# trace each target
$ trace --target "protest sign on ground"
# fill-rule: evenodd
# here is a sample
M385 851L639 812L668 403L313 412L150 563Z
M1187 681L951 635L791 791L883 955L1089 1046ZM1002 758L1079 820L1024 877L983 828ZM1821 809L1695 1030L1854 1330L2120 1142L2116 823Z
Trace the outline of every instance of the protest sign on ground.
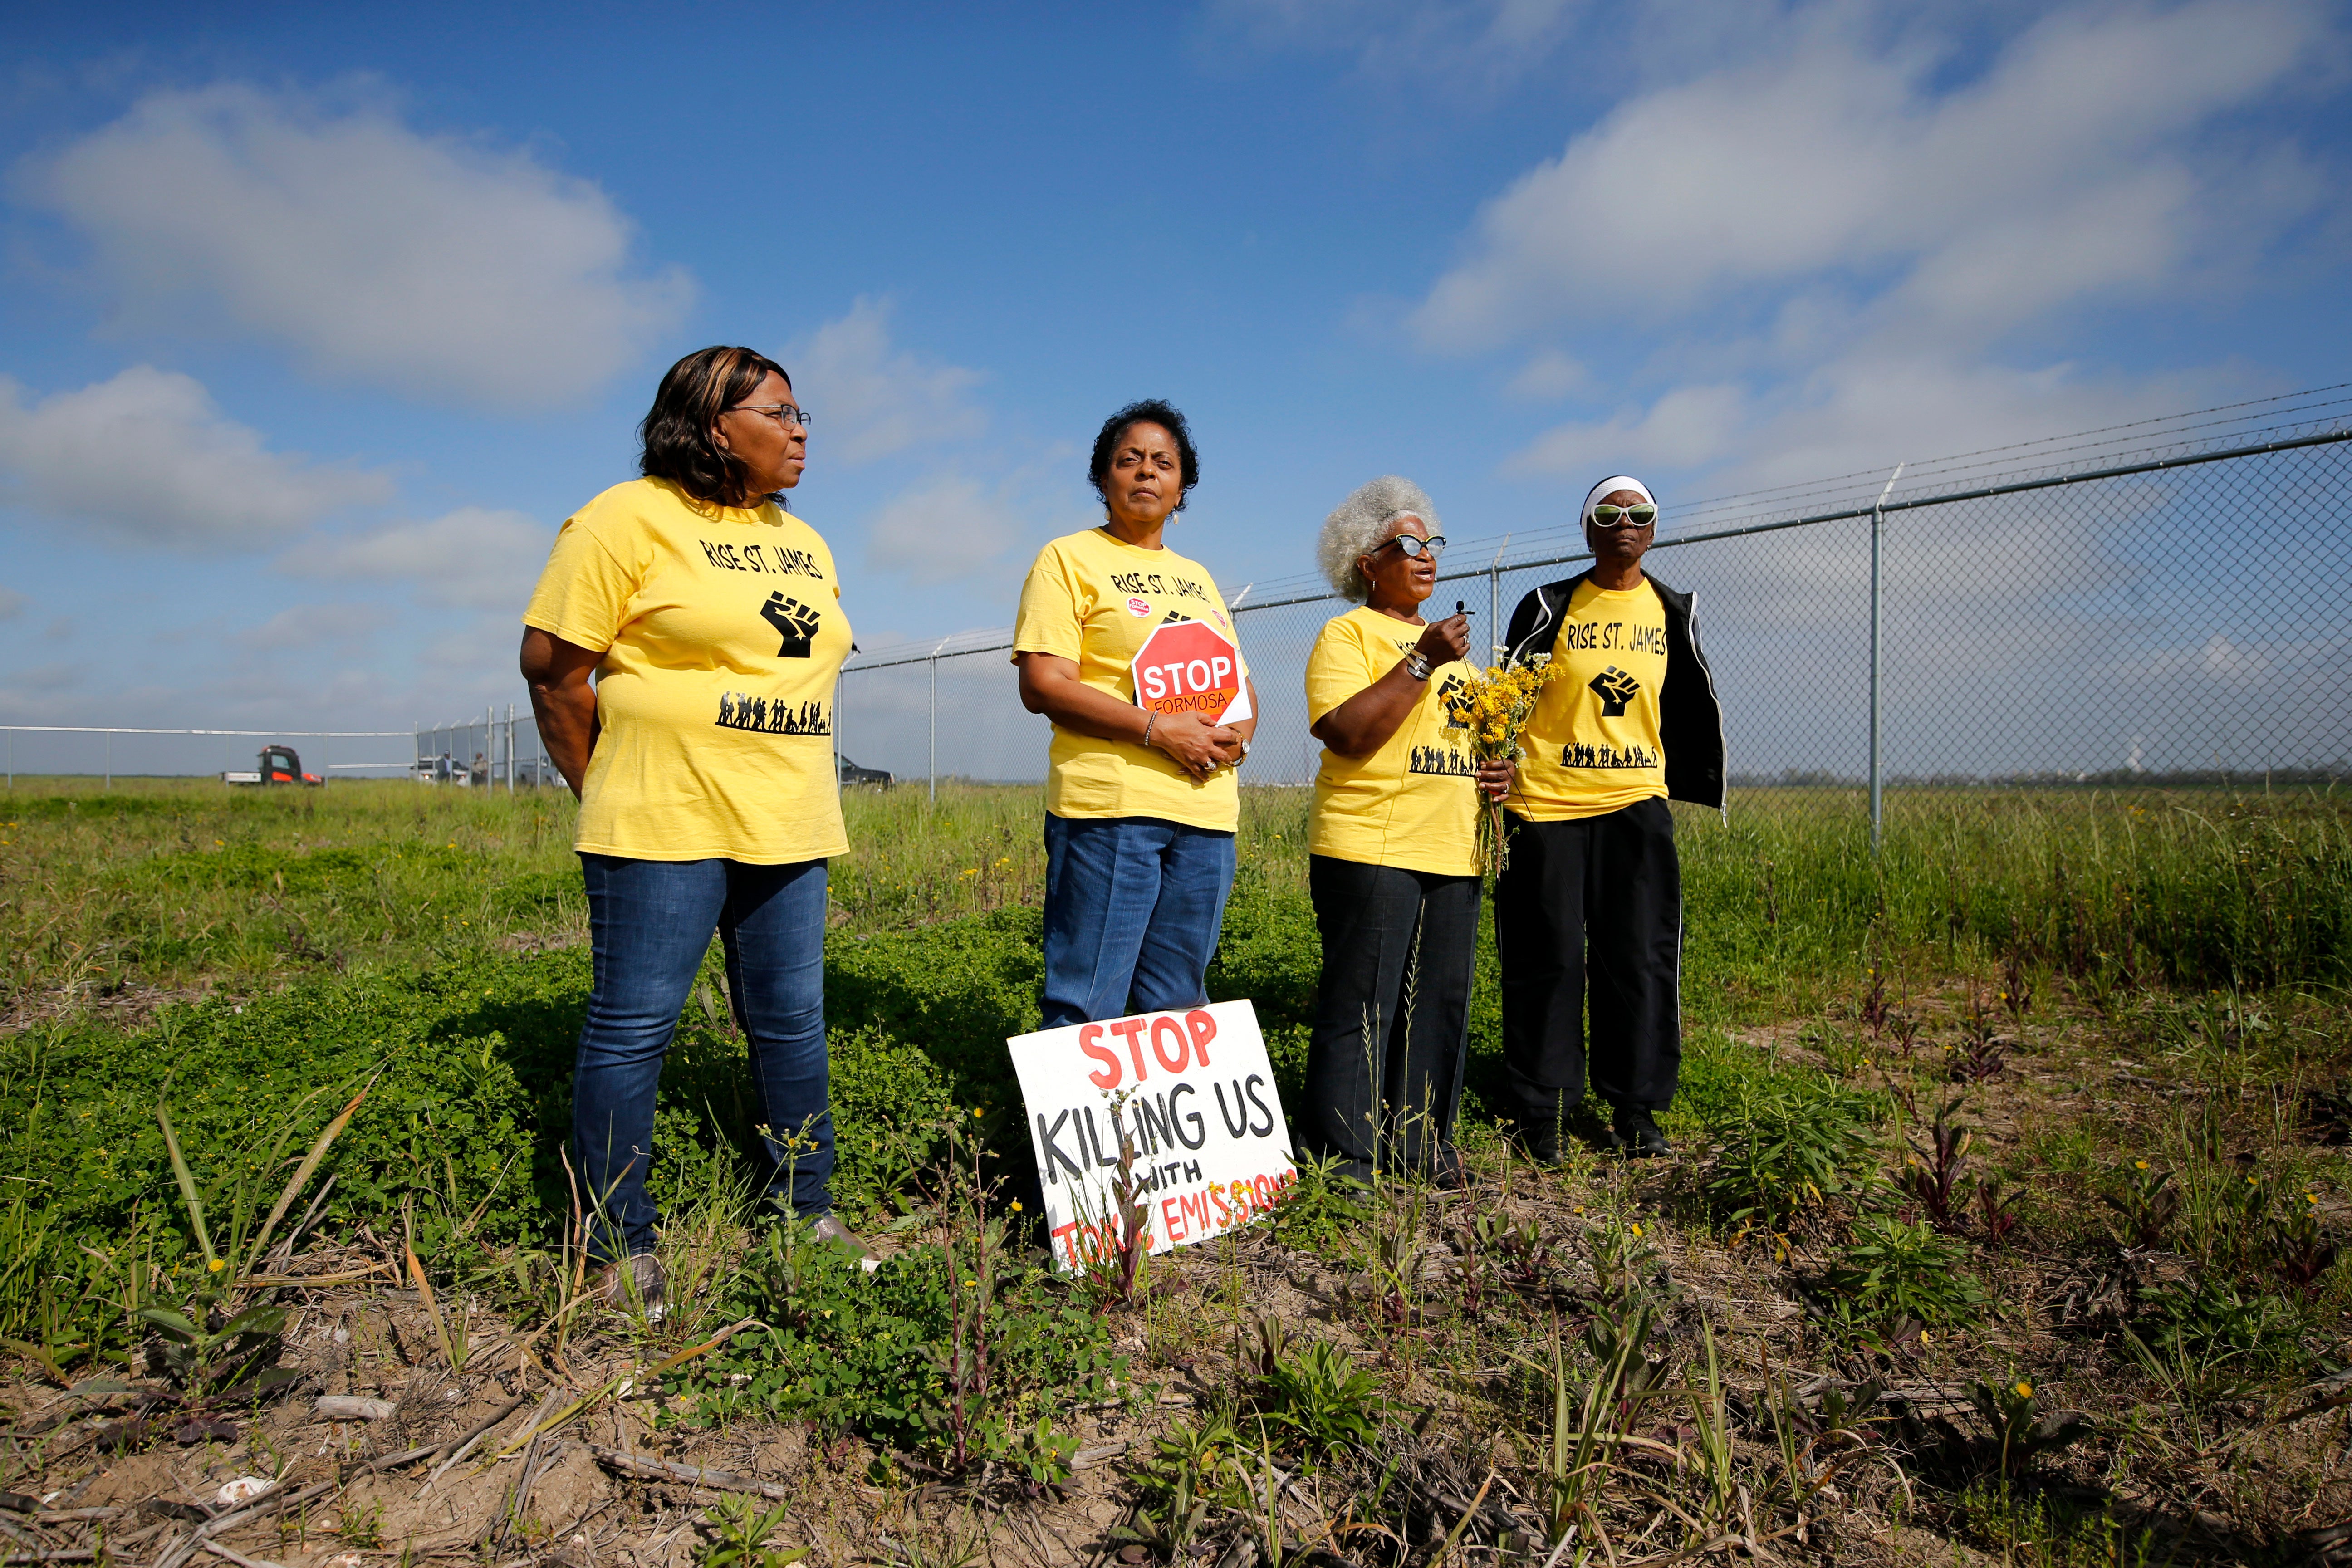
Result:
M1270 1064L1251 1003L1242 1000L1032 1033L1007 1041L1024 1092L1057 1264L1066 1268L1115 1250L1119 1234L1118 1192L1123 1143L1132 1151L1129 1179L1154 1253L1208 1239L1265 1213L1295 1179L1295 1165Z

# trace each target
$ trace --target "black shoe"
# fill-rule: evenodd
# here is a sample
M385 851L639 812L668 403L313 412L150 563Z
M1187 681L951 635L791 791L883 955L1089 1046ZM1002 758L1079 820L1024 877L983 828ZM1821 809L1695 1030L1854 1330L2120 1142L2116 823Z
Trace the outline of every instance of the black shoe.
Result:
M1624 1152L1625 1142L1617 1131L1600 1118L1597 1105L1591 1101L1584 1101L1570 1109L1566 1121L1568 1131L1598 1152L1606 1154L1619 1154Z
M1643 1158L1667 1155L1673 1152L1672 1146L1657 1125L1652 1113L1644 1109L1621 1108L1615 1111L1613 1132L1622 1143L1623 1152L1628 1158Z
M1434 1152L1431 1172L1432 1184L1440 1192L1460 1192L1468 1185L1468 1175L1457 1149L1448 1142Z
M1540 1166L1556 1166L1563 1163L1559 1120L1555 1117L1526 1117L1518 1120L1514 1131L1514 1140L1531 1162Z

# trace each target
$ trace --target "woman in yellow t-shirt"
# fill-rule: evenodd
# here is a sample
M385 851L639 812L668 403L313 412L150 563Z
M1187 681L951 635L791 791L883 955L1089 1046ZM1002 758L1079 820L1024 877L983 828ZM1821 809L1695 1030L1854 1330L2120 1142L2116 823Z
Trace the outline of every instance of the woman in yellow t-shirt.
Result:
M828 858L846 850L831 747L835 679L852 643L828 545L775 500L803 476L809 422L782 368L747 348L712 347L684 357L666 374L642 426L641 478L604 491L564 523L525 615L521 664L546 749L582 802L576 838L590 910L594 979L573 1079L572 1159L598 1217L591 1235L603 1299L652 1303L667 1286L655 1249L660 1216L646 1190L660 1072L675 1026L715 931L724 945L730 1003L748 1041L772 1165L768 1203L871 1264L871 1252L829 1213L834 1149L823 1005L823 946Z
M1511 763L1475 763L1464 731L1447 711L1448 685L1458 685L1471 634L1464 614L1429 624L1420 611L1433 589L1444 541L1430 498L1410 480L1390 475L1363 485L1327 518L1318 544L1319 563L1337 593L1360 605L1326 624L1310 653L1305 676L1311 732L1326 745L1312 799L1309 880L1324 958L1306 1078L1306 1145L1343 1162L1344 1173L1367 1181L1374 1167L1419 1171L1451 1187L1460 1181L1451 1134L1462 1085L1481 884L1475 835L1477 791L1500 798L1510 787Z
M1255 728L1255 700L1227 609L1208 571L1165 546L1163 530L1198 479L1198 459L1182 414L1152 399L1119 409L1099 430L1088 472L1108 512L1103 526L1050 542L1040 553L1022 588L1013 653L1024 707L1053 721L1047 798L1043 1004L1045 1028L1200 1004L1233 878L1239 798L1234 776Z

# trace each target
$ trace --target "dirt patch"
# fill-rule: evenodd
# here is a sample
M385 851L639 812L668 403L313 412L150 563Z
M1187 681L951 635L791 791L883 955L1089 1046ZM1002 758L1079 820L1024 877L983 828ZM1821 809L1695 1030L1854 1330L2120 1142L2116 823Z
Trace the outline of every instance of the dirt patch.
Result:
M20 992L0 1014L0 1035L13 1034L51 1021L70 1018L127 1032L145 1028L163 1006L199 1003L213 994L214 988L208 981L190 986L172 987L127 983L95 988L81 986Z

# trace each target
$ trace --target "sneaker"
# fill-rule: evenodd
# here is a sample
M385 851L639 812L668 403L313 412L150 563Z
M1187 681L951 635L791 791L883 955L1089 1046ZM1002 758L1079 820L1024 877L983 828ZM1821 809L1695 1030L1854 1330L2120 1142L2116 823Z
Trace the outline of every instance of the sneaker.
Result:
M1624 1152L1628 1158L1643 1158L1667 1155L1673 1152L1672 1146L1657 1125L1651 1111L1635 1108L1619 1108L1614 1114L1614 1133L1622 1142Z
M663 1315L667 1279L666 1270L655 1255L649 1253L634 1255L625 1260L607 1263L595 1273L590 1294L595 1303L614 1310L644 1309L649 1318L657 1321Z
M811 1232L814 1239L835 1246L856 1259L864 1270L870 1273L878 1269L882 1261L868 1243L850 1230L835 1215L828 1214L815 1222Z
M1434 1152L1430 1173L1433 1185L1438 1191L1450 1193L1463 1191L1469 1185L1469 1177L1457 1148L1450 1142L1441 1146Z

